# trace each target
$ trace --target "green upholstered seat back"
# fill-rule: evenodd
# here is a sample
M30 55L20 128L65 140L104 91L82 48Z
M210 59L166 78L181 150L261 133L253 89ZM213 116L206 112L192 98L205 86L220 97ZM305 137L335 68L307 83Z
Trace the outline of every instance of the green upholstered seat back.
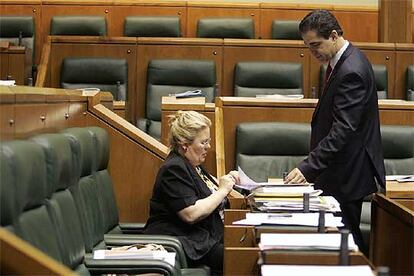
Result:
M0 41L8 41L18 46L19 41L19 37L21 33L21 45L33 50L32 51L33 56L35 52L35 27L34 18L31 16L0 16Z
M88 130L93 137L96 137L95 150L96 154L94 156L96 160L94 163L96 164L96 171L95 176L97 184L97 188L99 195L98 199L101 215L102 213L104 232L106 233L110 231L119 224L119 217L117 204L111 178L108 171L109 153L109 139L107 131L98 127L89 127Z
M105 36L107 33L106 20L104 16L53 16L51 20L50 27L50 35L69 35L92 36Z
M273 94L282 94L286 95L291 94L303 94L302 85L302 64L298 63L276 62L238 62L235 67L234 88L234 96L242 96L255 97L256 95Z
M252 123L243 123L238 125L236 132L236 155L237 165L241 167L251 178L257 181L267 181L268 178L281 178L283 172L288 171L296 167L297 163L306 157L309 151L310 128L309 124L271 122L254 122Z
M14 190L16 203L19 209L19 215L14 224L15 228L15 234L58 261L63 261L56 230L45 206L45 200L51 196L51 191L47 184L47 174L45 156L41 146L29 141L17 141L6 142L2 144L2 152L6 154L8 164L12 167L15 183Z
M378 99L386 99L387 97L388 83L387 71L387 67L385 65L373 64L372 67L374 72L377 90L378 95Z
M395 175L414 174L414 126L381 126L382 142L385 166L386 174L389 175Z
M155 138L160 139L161 119L161 97L186 91L200 89L205 96L207 102L213 102L215 95L216 71L215 66L215 62L210 60L169 60L151 60L148 65L147 74L146 112L146 119L138 118L138 122L137 126L148 133Z
M21 212L21 203L18 202L16 187L16 182L18 178L16 174L16 165L14 161L14 152L10 149L10 145L14 147L13 145L7 142L1 144L0 161L0 217L1 227L5 227L8 231L14 232L14 225L17 219Z
M414 65L410 65L407 69L407 77L406 75L407 81L407 89L406 87L407 93L407 100L412 101L414 101Z
M96 171L96 167L94 155L96 152L96 145L97 141L90 133L87 128L70 128L64 130L64 134L69 140L71 144L72 150L76 152L74 157L78 160L81 173L81 176L77 184L69 187L75 201L82 226L83 236L85 244L85 249L87 253L92 252L93 248L102 244L104 232L103 227L102 216L100 210L98 196L98 190L96 180L94 175Z
M204 38L229 38L254 39L254 21L250 18L203 18L198 21L197 28L197 37Z
M177 16L129 16L125 18L124 35L130 37L181 37L180 26L180 18Z
M61 249L64 264L83 275L88 274L87 270L83 263L85 252L84 242L82 234L82 228L76 205L73 197L69 189L70 186L75 184L78 180L79 173L74 171L77 166L75 166L76 161L73 155L69 140L64 135L55 133L53 134L45 134L36 136L31 139L42 147L45 154L47 173L48 186L52 188L52 196L46 200L46 204L50 217L58 232L58 237Z
M128 62L124 59L106 58L68 57L63 60L61 68L60 81L61 88L77 89L84 88L92 88L90 87L98 88L102 91L107 91L112 93L115 100L126 100L128 88Z
M274 39L298 40L302 40L301 33L300 35L299 29L299 25L300 21L292 20L275 20L273 21L272 22L272 34L271 38Z

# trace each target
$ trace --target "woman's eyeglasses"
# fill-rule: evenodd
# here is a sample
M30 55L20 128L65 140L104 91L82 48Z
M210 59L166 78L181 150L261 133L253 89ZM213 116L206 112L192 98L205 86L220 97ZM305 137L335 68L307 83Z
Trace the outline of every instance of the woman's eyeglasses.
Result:
M210 145L211 141L211 138L208 138L208 139L201 141L200 144L204 146Z

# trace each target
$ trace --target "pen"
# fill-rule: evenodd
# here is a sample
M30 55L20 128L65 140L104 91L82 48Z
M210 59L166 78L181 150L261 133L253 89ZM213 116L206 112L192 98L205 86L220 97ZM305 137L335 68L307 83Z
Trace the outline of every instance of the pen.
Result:
M270 214L266 217L270 219L273 218L289 217L292 217L292 214Z

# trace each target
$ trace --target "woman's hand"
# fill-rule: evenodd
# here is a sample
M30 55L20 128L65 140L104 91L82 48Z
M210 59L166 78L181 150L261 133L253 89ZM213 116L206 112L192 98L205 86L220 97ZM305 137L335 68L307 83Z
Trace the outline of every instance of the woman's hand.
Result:
M233 171L235 170L231 171L230 170L229 175L230 175L234 178L235 182L235 184L239 185L240 183L240 179L238 171Z
M224 191L227 195L233 188L234 184L236 184L236 178L229 173L219 178L219 190Z

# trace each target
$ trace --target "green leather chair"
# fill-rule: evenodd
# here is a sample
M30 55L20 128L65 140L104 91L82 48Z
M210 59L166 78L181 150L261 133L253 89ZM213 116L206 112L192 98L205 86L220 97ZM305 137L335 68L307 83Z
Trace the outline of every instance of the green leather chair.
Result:
M67 57L62 62L60 78L60 87L70 89L93 88L98 88L102 91L107 91L112 93L115 100L127 100L128 82L128 65L127 60L123 59L108 58L102 57Z
M181 37L180 26L180 18L177 16L129 16L125 18L124 35L130 37Z
M146 104L146 113L145 118L137 118L137 127L144 131L153 137L159 140L161 136L161 98L170 94L174 94L187 91L200 89L206 98L206 102L213 102L215 95L216 73L215 66L215 62L210 60L170 60L166 59L164 60L151 60L148 65L147 73Z
M235 65L234 82L234 96L249 97L254 97L258 95L281 94L285 95L298 94L303 94L302 85L302 64L298 63L276 62L240 62Z
M250 18L203 18L198 21L197 28L197 37L204 38L231 38L250 39L254 39L254 21Z
M53 16L51 20L50 27L50 35L66 35L89 36L107 36L107 31L106 20L104 16Z
M11 201L2 202L2 206L5 206L9 210L17 209L18 216L13 222L14 234L25 240L57 261L62 262L63 258L58 239L58 234L48 213L45 203L45 199L51 196L51 190L47 183L47 175L45 157L42 148L33 142L16 140L2 143L1 148L2 160L5 160L11 170L8 176L8 183L1 183L2 189L2 198L9 196ZM10 182L14 184L13 189L9 186L7 190L3 189L4 185L10 185ZM15 206L7 206L13 202Z
M378 99L387 99L388 93L387 94L388 84L388 74L387 69L385 65L373 64L372 67L374 72L377 91ZM320 70L320 93L322 93L323 92L325 76L327 65L321 65Z
M273 21L272 22L272 34L271 38L273 39L294 40L302 40L301 33L300 35L299 29L299 25L300 21L290 20L275 20Z
M407 96L406 96L408 101L414 101L414 65L409 65L407 69Z
M382 144L384 160L386 175L414 175L414 126L399 126L383 125L381 128ZM371 218L371 199L363 202L360 227L363 235L364 240L366 245L369 245L370 240Z
M377 89L378 99L387 99L387 94L388 86L387 67L384 65L373 64L372 67L374 71L376 84Z
M246 174L254 180L262 182L268 180L268 178L281 178L283 173L292 170L302 160L306 157L309 151L310 129L310 124L273 122L253 122L251 123L242 123L237 126L236 135L236 158L237 166L240 166Z
M32 51L32 58L34 63L35 58L35 22L33 16L0 16L0 41L8 41L16 45L20 45L24 46ZM34 64L32 66L32 73L36 73L36 65Z
M76 163L81 172L79 182L69 188L77 207L82 227L86 254L85 262L86 266L91 272L96 273L102 270L91 257L91 254L94 249L102 249L114 246L121 246L140 243L157 243L163 245L167 250L176 252L176 263L175 268L178 273L189 275L207 275L205 269L188 268L184 251L181 244L177 238L171 236L159 235L132 235L112 234L120 231L107 231L114 229L114 220L118 217L116 203L114 198L108 198L113 196L112 182L107 170L109 158L109 141L105 130L95 127L89 127L87 128L72 128L64 130L63 134L67 137L70 143ZM115 208L115 210L108 210L108 208ZM102 214L107 211L111 214ZM155 268L160 267L154 264Z

